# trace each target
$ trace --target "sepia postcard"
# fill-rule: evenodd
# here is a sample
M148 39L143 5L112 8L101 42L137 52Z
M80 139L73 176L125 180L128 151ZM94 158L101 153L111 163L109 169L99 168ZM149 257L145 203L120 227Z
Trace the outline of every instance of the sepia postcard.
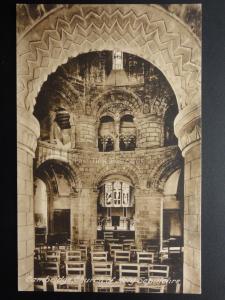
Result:
M201 246L201 148L202 4L26 4L18 3L16 7L17 56L17 213L18 291L120 293L202 294Z

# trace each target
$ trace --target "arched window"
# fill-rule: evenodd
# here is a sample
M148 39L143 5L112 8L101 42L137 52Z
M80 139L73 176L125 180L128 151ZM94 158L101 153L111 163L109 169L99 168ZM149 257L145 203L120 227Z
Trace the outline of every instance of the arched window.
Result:
M112 117L108 116L104 116L100 119L100 123L98 135L98 145L99 151L104 152L109 152L114 150L114 121Z
M120 125L120 150L123 151L131 151L135 150L136 146L136 129L133 120L133 116L129 115L125 115L121 118Z

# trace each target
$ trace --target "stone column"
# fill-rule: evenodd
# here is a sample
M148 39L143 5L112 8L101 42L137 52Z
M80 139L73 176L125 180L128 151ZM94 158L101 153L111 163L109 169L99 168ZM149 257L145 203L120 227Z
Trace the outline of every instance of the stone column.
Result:
M74 113L71 113L70 117L71 133L71 148L74 149L75 149L76 145L76 137L75 139L76 131L75 118Z
M78 207L79 199L79 193L73 193L75 194L71 195L71 239L72 241L77 240L78 240L78 235L79 217L79 211Z
M93 149L97 150L96 142L97 138L96 133L96 120L91 116L84 115L76 119L76 124L75 128L76 132L76 148L80 149L93 150Z
M183 293L201 293L201 193L200 189L201 181L201 140L200 117L200 107L196 105L193 105L182 110L175 119L175 132L178 138L180 148L184 157L184 234L184 247L183 282Z
M142 240L149 239L159 239L160 235L160 217L161 197L162 195L156 192L152 192L148 190L141 189L137 189L135 193L135 240L138 246L142 246Z
M93 241L97 236L97 197L98 195L96 191L94 191L92 186L83 186L81 192L79 199L79 204L78 229L78 233L79 239L83 239Z
M114 125L115 123L115 141L114 150L116 151L120 151L120 118L119 116L115 116Z
M26 280L29 275L33 278L34 262L33 258L34 252L34 218L33 195L33 159L35 155L35 151L37 144L37 138L39 137L40 131L39 123L33 115L22 108L18 107L17 110L17 214L18 218L17 222L18 246L18 291L24 291L33 290L33 283Z
M143 148L160 147L162 144L162 128L163 124L162 121L162 117L157 116L152 114L144 114L137 122L137 129L138 133L137 138L137 147L139 148Z

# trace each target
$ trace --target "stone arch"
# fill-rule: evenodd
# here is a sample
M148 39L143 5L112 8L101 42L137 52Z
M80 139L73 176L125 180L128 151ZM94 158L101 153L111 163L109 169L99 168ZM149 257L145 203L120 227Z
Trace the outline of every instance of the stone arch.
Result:
M168 160L168 159L165 160L154 168L151 174L151 177L150 184L154 190L161 192L165 189L164 188L165 183L171 174L175 171L182 167L182 158L179 156L177 156L173 158Z
M59 66L55 72L48 75L47 81L44 82L37 96L35 105L34 106L34 111L33 113L38 120L39 118L39 111L41 106L42 115L46 115L49 111L49 110L53 110L58 107L58 108L62 108L70 112L74 112L75 115L78 115L84 113L84 109L82 101L80 97L80 93L76 89L71 83L70 81L65 79L68 75L64 69L63 66Z
M96 114L99 115L103 114L106 111L108 111L109 107L118 103L120 103L118 99L118 101L111 101L111 97L116 97L116 95L124 95L128 98L126 98L126 104L124 100L123 104L124 108L128 109L134 114L137 110L137 112L141 112L142 108L142 102L141 100L136 94L129 90L122 88L119 89L113 90L109 90L102 93L92 101L92 107ZM98 109L99 103L101 103L101 107L99 108Z
M81 181L79 176L67 162L61 159L52 158L48 158L50 159L47 159L38 166L35 171L35 176L40 178L42 179L43 178L47 179L46 182L50 182L49 181L47 177L48 175L45 171L46 168L48 168L49 164L55 164L63 168L65 173L66 174L68 178L73 192L71 193L78 193L81 187Z
M103 112L101 115L100 113L99 120L103 117L107 117L107 116L112 118L114 122L114 117L115 117L113 113L106 111L108 112Z
M101 181L105 178L110 175L122 175L129 178L134 186L138 188L139 186L139 173L134 166L129 165L123 162L122 164L115 163L112 165L108 165L108 166L103 168L96 172L96 176L93 183L93 188L96 189Z
M95 50L99 51L116 49L139 56L155 65L166 77L174 91L178 102L179 110L190 104L200 104L201 63L199 58L201 52L199 39L189 30L188 26L162 8L156 5L129 5L118 5L94 4L92 5L74 5L69 8L63 6L49 14L43 19L32 27L18 40L17 49L17 79L18 105L23 107L32 112L36 97L43 83L51 73L55 71L59 65L66 63L70 57L74 57L81 53Z

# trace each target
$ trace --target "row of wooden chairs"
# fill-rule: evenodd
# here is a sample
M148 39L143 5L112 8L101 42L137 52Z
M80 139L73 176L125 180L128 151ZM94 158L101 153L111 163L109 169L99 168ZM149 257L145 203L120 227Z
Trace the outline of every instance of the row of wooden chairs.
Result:
M103 282L112 281L113 277L113 262L92 262L92 282ZM65 261L66 269L66 278L72 278L75 282L79 281L84 291L85 291L86 270L86 262ZM131 282L136 281L142 278L142 265L137 263L121 263L118 265L119 269L119 279L125 282ZM147 275L148 279L169 279L169 266L165 265L161 265L149 264L147 267ZM59 271L59 262L45 262L46 266L45 267L48 272L48 275L58 277L60 276ZM45 285L45 283L42 284Z
M155 285L148 283L135 283L132 285L117 281L118 282L107 282L101 283L97 281L93 283L93 292L100 293L165 293L166 291L166 286L165 284L159 285ZM62 283L55 281L53 281L54 292L81 292L85 291L85 287L83 287L81 282L79 281L75 281L71 283ZM47 291L47 279L45 278L37 278L36 282L35 283L35 290L38 291Z
M123 278L128 279L132 277L141 278L142 268L147 268L147 277L160 277L165 278L169 277L169 266L165 265L148 264L130 263L126 263L118 263L119 273L119 278ZM113 262L109 261L92 262L92 277L95 281L97 279L112 279L113 271ZM86 279L86 262L78 261L65 261L66 272L66 276L79 277L79 279ZM44 262L46 274L51 275L60 276L59 267L59 263L51 261L49 262Z
M115 263L120 262L130 262L131 260L131 252L129 251L118 250L114 250L113 255L113 260ZM144 252L138 251L137 253L136 251L137 259L137 263L142 263L153 264L154 262L154 253L148 252ZM105 261L105 263L108 259L108 252L106 251L99 251L95 252L91 252L91 261Z
M114 249L110 251L111 257L113 258L114 262L130 262L131 258L131 251L116 250ZM154 253L137 251L136 253L137 257L137 263L153 263L154 261ZM81 261L82 259L82 251L80 250L69 250L65 252L65 260L68 261ZM108 259L108 252L106 251L94 251L90 253L91 255L91 261L107 261ZM60 262L61 256L61 255L60 251L56 250L57 251L49 250L51 251L46 251L45 256L45 260L48 261L56 261Z

